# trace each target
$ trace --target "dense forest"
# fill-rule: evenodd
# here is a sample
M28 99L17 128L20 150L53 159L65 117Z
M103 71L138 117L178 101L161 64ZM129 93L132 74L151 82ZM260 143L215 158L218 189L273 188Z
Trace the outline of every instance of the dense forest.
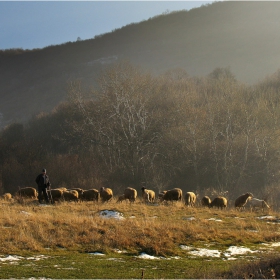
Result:
M32 118L27 124L13 123L7 126L0 134L0 193L9 192L13 193L23 186L36 186L35 179L43 167L47 169L53 187L80 187L84 189L106 187L112 188L115 193L121 193L124 187L131 186L139 189L144 185L156 191L179 187L186 191L194 191L201 194L206 194L210 192L222 193L230 198L242 193L249 191L258 196L272 200L280 196L279 182L280 178L280 143L279 138L280 104L279 99L280 71L253 85L246 85L238 81L229 68L217 68L205 77L190 76L184 69L172 69L161 75L154 75L126 61L107 66L94 83L99 85L85 92L80 81L76 80L68 83L68 100L60 104L50 113L42 113Z

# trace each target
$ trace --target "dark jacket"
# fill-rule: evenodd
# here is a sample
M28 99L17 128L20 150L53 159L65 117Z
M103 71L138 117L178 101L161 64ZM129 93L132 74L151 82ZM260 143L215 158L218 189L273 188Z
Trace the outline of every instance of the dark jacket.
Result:
M39 174L36 178L36 180L35 180L39 188L40 187L47 187L51 185L50 182L48 175L45 175L45 182L44 184L44 179L43 174Z

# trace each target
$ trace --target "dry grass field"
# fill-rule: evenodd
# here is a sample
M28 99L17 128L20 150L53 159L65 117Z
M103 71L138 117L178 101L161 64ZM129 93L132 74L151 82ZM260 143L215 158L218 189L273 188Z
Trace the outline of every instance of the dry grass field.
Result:
M118 203L114 200L107 203L85 202L80 203L70 202L57 203L53 205L40 205L34 200L25 200L24 203L0 201L0 225L1 229L0 242L0 249L2 254L24 254L28 253L41 254L58 251L62 249L68 252L90 253L97 252L110 256L116 254L116 250L126 252L127 256L139 256L143 253L156 259L167 258L186 258L198 256L198 248L219 254L215 261L228 260L234 256L227 254L230 248L244 248L248 249L246 256L250 255L261 256L279 251L277 246L273 249L269 244L275 244L280 241L280 215L276 212L264 212L237 211L233 209L220 210L199 207L193 208L188 208L181 202L165 204L145 204L140 201L133 203L126 202ZM211 255L201 255L202 259L211 258Z

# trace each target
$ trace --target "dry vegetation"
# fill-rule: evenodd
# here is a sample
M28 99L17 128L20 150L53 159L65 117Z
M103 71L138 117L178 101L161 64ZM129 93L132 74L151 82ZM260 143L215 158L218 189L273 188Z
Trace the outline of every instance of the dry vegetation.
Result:
M279 225L258 219L263 213L252 213L247 211L241 212L231 209L223 211L205 208L188 208L180 202L167 205L147 205L138 201L134 204L110 202L105 204L89 202L75 203L59 203L49 206L39 206L37 201L28 200L21 204L14 202L1 202L1 217L0 221L1 233L1 253L15 253L22 250L41 251L47 248L57 249L62 248L69 250L110 252L114 249L126 250L132 253L146 252L153 255L170 256L179 254L179 244L195 245L202 244L215 244L214 247L221 248L231 245L240 245L253 246L263 242L272 242L280 239ZM104 218L100 215L100 211L106 209L114 210L122 213L125 219L121 220ZM222 223L208 220L213 217L222 220ZM194 217L194 220L189 220L188 217Z

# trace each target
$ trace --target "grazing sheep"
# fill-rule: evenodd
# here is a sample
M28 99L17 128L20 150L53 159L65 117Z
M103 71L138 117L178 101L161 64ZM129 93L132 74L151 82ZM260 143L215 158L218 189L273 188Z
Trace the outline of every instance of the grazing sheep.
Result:
M145 202L149 202L154 203L155 201L155 192L152 190L150 190L144 187L141 188L142 192L142 197Z
M210 207L211 201L210 197L206 196L204 196L201 200L201 205L204 206Z
M166 201L182 201L182 190L179 188L175 188L167 191L166 192L160 199L161 202Z
M67 191L69 191L73 190L77 191L79 195L79 198L81 201L84 190L80 188L72 188Z
M185 203L189 208L189 206L193 207L195 206L196 198L196 194L192 192L187 192L185 195Z
M161 199L167 191L163 191L158 194L158 199L161 200Z
M58 187L60 188L55 188L63 191L67 191L67 188L63 187Z
M4 193L3 196L2 194L0 198L7 201L12 199L12 195L9 193Z
M73 190L71 191L65 191L63 192L63 196L65 201L73 201L78 202L78 199L79 195L77 191Z
M223 209L224 207L224 210L227 206L227 199L224 197L218 196L220 197L213 198L215 199L211 202L209 207L211 208L213 207L217 207L219 210L219 208Z
M88 190L84 190L82 196L82 200L87 201L99 201L100 195L99 191L96 189L90 189Z
M248 192L249 193L246 193L238 197L235 201L235 208L239 208L239 209L244 207L248 201L249 200L252 198L253 198L253 194Z
M256 209L257 208L262 209L260 210L264 211L264 209L270 209L270 206L265 202L267 201L255 198L252 198L252 199L248 201L247 205L250 207L251 211Z
M101 187L100 190L100 196L103 202L107 202L111 200L113 197L113 193L112 189L103 187Z
M124 199L129 199L130 202L135 202L135 201L137 197L137 190L133 188L129 187L125 189L124 192Z
M123 194L119 196L117 201L118 202L116 203L121 202L127 199L127 197L126 199L124 194Z
M59 189L51 189L51 196L54 202L55 201L59 201L63 200L63 190Z
M38 197L38 193L36 189L32 187L26 187L24 188L20 188L20 190L15 194L18 196L29 198L36 198Z

